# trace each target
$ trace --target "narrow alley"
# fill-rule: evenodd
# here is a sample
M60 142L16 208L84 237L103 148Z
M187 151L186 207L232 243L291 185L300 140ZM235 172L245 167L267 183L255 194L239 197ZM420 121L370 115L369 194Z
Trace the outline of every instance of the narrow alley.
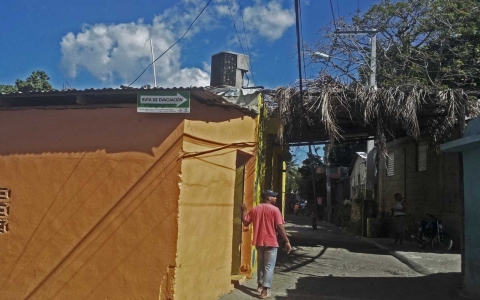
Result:
M414 300L419 299L471 299L462 297L460 265L460 254L456 253L441 254L431 253L431 249L420 250L414 245L407 242L403 248L395 248L389 245L392 241L387 239L370 239L357 237L329 223L319 222L319 229L315 232L309 224L310 218L306 217L286 215L286 228L293 246L293 252L289 255L280 250L270 299L284 300L317 299L332 300L409 299ZM255 276L230 293L219 298L222 300L239 300L258 299Z

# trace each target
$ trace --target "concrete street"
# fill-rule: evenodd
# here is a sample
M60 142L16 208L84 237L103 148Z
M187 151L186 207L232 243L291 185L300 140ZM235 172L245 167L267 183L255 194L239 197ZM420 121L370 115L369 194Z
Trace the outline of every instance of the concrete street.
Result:
M398 248L389 245L394 241L387 239L372 239L357 237L331 224L324 222L318 222L319 227L317 231L312 230L309 217L287 215L286 228L293 246L293 252L288 256L283 250L279 255L273 285L271 299L284 300L304 300L313 299L336 300L405 299L418 300L433 299L437 300L464 299L472 299L465 296L461 288L460 257L458 253L439 254L433 253L429 247L423 250L418 248L415 244L407 242L404 247ZM239 300L258 299L259 294L256 290L256 280L255 276L230 293L219 298L223 300Z

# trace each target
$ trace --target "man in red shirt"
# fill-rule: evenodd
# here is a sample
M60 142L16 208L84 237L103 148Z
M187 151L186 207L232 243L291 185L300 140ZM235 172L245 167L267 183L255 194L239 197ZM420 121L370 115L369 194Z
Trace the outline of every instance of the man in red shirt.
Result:
M257 290L261 292L260 299L268 298L268 289L271 288L278 247L279 247L276 233L277 231L286 243L285 247L288 254L291 250L291 245L285 231L283 224L285 223L280 211L275 205L278 193L266 189L261 195L262 199L262 203L252 209L247 214L247 209L244 203L242 206L242 222L246 226L253 222L254 232L253 240L252 244L257 248L257 280L258 286Z

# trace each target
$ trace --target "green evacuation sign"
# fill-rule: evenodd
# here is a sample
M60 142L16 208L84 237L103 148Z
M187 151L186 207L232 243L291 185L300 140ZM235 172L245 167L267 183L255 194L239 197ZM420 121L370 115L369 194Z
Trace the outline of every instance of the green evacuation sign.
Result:
M183 91L167 92L163 92L154 91L150 92L137 92L137 112L148 113L190 113L190 92Z

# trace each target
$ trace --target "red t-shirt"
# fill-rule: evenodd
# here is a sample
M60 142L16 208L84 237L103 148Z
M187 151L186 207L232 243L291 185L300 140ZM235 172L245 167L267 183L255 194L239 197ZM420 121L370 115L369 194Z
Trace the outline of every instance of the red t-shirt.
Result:
M263 203L250 210L243 218L243 220L248 223L253 223L254 231L254 235L252 244L255 246L279 247L276 234L276 226L285 223L281 214L280 210L275 206L271 204L267 203Z

